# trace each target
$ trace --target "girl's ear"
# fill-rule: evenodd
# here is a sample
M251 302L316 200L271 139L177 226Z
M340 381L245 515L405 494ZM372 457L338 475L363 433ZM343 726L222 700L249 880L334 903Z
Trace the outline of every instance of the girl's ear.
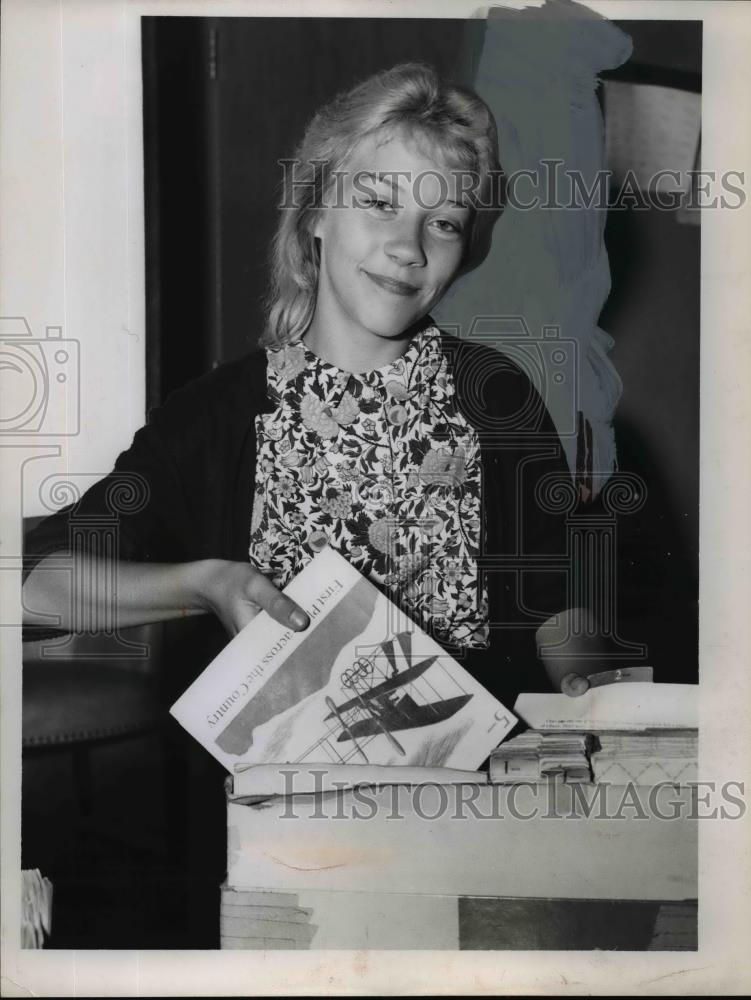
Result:
M307 221L307 228L310 236L317 240L321 238L324 222L324 213L319 209L314 209L311 213Z

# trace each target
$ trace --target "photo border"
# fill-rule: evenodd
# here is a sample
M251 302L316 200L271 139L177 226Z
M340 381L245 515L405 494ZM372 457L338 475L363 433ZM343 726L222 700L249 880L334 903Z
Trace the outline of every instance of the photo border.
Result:
M116 309L126 303L121 360L131 388L143 380L144 328L140 15L394 17L395 5L385 0L338 2L127 0L5 0L2 9L0 109L0 213L0 315L27 315L42 324L74 325L71 309L81 281L116 290ZM19 951L21 711L20 627L1 626L2 852L3 995L129 995L502 994L644 993L651 995L744 993L751 989L751 877L749 819L700 823L699 948L697 952L620 953L614 952L101 952ZM746 636L751 608L749 418L751 281L750 210L748 204L738 211L705 211L702 218L701 383L700 776L712 781L749 780L751 680ZM751 6L731 0L596 0L585 5L613 20L702 19L704 23L702 169L746 169L751 162ZM114 102L109 168L96 156L85 168L101 188L78 196L114 202L110 237L115 253L82 278L76 271L89 266L84 247L71 244L67 229L77 205L69 199L65 170L69 156L84 156L96 135L78 131L94 100ZM17 479L22 445L0 447L5 497L2 516L3 553L20 545L21 492ZM397 17L483 17L488 9L463 0L401 0ZM18 622L20 568L9 560L0 576L0 622ZM113 55L99 95L85 93L86 73L76 74L77 61L104 48ZM143 422L143 387L113 401L123 439ZM32 226L23 220L25 184L49 193ZM109 310L102 291L87 300L87 323L98 324ZM39 163L39 150L25 138L25 124L47 137L46 150L57 154ZM112 457L101 451L103 472ZM50 439L46 454L62 446ZM74 444L66 460L75 467Z

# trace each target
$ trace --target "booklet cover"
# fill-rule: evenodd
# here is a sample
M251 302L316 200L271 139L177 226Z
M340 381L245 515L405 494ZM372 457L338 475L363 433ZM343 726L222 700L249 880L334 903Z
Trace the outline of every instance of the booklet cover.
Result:
M176 720L232 773L236 763L335 763L477 768L514 726L517 718L339 554L327 547L285 589L285 593L305 610L312 620L307 630L297 633L261 612L224 649L169 710Z

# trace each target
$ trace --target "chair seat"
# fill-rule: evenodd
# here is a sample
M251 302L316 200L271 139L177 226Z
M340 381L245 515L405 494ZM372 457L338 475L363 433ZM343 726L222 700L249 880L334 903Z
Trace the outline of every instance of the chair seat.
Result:
M30 662L23 666L23 748L51 745L62 745L135 734L155 726L162 718L155 695L153 675L143 672L143 662L116 661L55 660L50 662Z

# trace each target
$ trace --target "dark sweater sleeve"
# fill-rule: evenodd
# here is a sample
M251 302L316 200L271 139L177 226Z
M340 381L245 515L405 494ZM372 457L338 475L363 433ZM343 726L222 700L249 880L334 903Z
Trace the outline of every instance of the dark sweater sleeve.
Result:
M50 554L58 554L70 560L72 573L74 558L86 555L118 561L149 562L178 562L186 559L184 541L175 529L182 522L181 511L185 501L179 483L174 461L155 423L149 423L137 432L130 447L119 455L112 472L91 487L76 501L40 522L27 536L24 543L23 576L24 581L37 564ZM65 634L60 629L27 624L23 629L24 642Z
M52 553L73 552L112 556L127 561L173 562L183 558L184 541L176 530L181 523L185 499L173 457L160 429L158 416L136 432L130 448L121 453L110 473L91 487L77 500L39 523L25 538L24 579L41 560Z
M47 555L60 554L69 559L72 573L75 559L83 555L129 562L177 563L205 556L207 527L215 522L197 513L195 500L211 479L206 457L217 453L215 438L227 439L218 429L219 420L213 414L220 411L221 394L216 392L217 379L209 377L175 392L162 407L153 410L146 425L137 431L129 447L119 455L112 471L72 503L40 522L27 536L24 543L23 580ZM40 626L26 626L22 636L28 641L62 633ZM211 504L215 510L222 507L213 496L201 509Z
M137 431L130 446L119 456L112 471L71 504L42 521L25 538L24 579L41 560L53 553L65 553L73 560L76 554L89 554L133 562L178 563L210 558L241 559L246 550L253 490L252 480L255 451L253 434L254 416L265 404L265 357L255 352L237 361L225 364L172 393L165 403L151 412L147 424ZM23 638L37 637L30 628Z
M256 352L237 361L225 364L173 392L163 405L151 411L147 424L137 431L130 446L120 454L111 472L70 505L47 518L28 534L25 546L25 577L42 558L53 552L70 551L72 540L85 548L87 532L93 553L97 545L97 533L114 530L116 559L140 562L179 562L211 557L233 558L244 538L230 545L228 519L236 504L235 491L240 491L249 524L254 450L252 439L253 417L265 404L265 358Z
M572 569L567 536L567 517L573 507L573 483L557 429L542 398L526 376L513 365L506 370L503 392L508 401L502 405L502 417L509 430L506 445L502 448L501 517L505 511L506 523L500 526L504 549L518 555L520 562L517 594L519 620L524 621L550 617L566 608Z
M491 587L491 616L498 627L539 626L543 620L567 607L568 581L571 572L566 521L573 501L573 484L557 429L539 393L516 363L499 351L476 345L463 344L456 353L455 376L463 412L476 428L480 441L484 471L483 496L486 541L483 554Z
M557 429L539 393L516 364L498 351L475 345L464 345L456 351L455 378L463 413L477 429L482 454L484 542L480 560L487 582L489 602L490 648L467 651L460 659L464 666L509 708L521 691L546 691L551 688L537 654L535 632L547 618L567 608L571 562L567 538L567 516L572 500L573 483Z
M523 563L519 596L522 614L552 616L568 607L571 574L573 570L568 540L567 517L573 508L573 481L554 422L536 391L530 385L528 394L536 399L539 415L536 433L522 439L518 448L514 450L516 503L518 517L516 534ZM508 507L513 503L508 494L511 476L505 485Z

